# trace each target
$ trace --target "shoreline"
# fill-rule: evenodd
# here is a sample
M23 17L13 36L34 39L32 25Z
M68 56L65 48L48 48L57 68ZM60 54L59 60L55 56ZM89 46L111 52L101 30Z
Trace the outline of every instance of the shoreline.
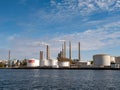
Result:
M120 68L56 68L42 67L13 67L11 68L0 68L1 69L37 69L50 70L120 70Z

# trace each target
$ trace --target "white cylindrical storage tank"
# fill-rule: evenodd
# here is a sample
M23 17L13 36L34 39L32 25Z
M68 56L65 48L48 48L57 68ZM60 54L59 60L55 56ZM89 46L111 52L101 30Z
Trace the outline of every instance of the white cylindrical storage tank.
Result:
M58 60L54 59L52 59L51 62L51 66L54 68L58 68Z
M110 62L111 64L110 59L110 55L104 54L98 54L93 56L94 66L102 67L103 65L103 67L106 66L110 66Z
M91 66L91 62L87 62L88 67L90 64Z
M115 57L115 60L116 64L120 64L120 55L119 57Z
M111 56L110 59L111 63L115 63L115 57Z
M27 67L36 67L40 66L40 60L34 59L30 59L28 60L27 61Z
M44 60L40 60L40 66L43 67L44 65Z
M68 61L59 61L59 67L62 68L66 68L70 67L70 62Z
M44 63L45 68L46 67L50 67L51 65L51 60L46 60L45 58Z

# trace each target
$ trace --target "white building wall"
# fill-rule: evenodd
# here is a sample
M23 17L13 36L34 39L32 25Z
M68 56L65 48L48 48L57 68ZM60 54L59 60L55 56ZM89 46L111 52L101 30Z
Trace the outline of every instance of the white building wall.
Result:
M91 65L91 62L87 61L81 61L78 63L80 66L81 67L86 67Z
M34 59L30 59L28 60L27 61L27 67L35 67L40 66L40 60Z
M111 58L109 55L103 54L97 54L99 55L95 55L93 56L94 66L99 66L97 67L106 66L110 66L111 61L110 57Z
M43 62L43 66L50 67L51 65L51 61L50 60L46 60L46 58Z
M120 57L115 57L115 60L116 64L120 64Z
M110 58L111 63L115 63L115 58L116 57L112 56Z
M68 61L61 61L63 62L59 61L59 67L70 67L70 62Z
M58 68L58 60L55 59L51 59L51 66L54 68Z

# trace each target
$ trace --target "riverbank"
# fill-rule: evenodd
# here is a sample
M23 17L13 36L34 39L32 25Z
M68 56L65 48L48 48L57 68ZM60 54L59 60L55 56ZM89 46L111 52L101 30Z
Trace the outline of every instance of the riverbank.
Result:
M120 68L87 68L89 67L85 68L87 67L81 68L55 68L41 67L15 67L9 68L11 67L7 68L0 68L1 69L40 69L49 70L47 69L52 70L56 70L54 69L61 70L120 70Z

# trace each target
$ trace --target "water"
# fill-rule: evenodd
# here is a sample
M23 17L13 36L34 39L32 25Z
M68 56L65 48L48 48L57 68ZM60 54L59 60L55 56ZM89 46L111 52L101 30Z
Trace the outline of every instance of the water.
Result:
M51 70L33 69L17 69L0 69L0 90L120 90L120 71L108 70Z

